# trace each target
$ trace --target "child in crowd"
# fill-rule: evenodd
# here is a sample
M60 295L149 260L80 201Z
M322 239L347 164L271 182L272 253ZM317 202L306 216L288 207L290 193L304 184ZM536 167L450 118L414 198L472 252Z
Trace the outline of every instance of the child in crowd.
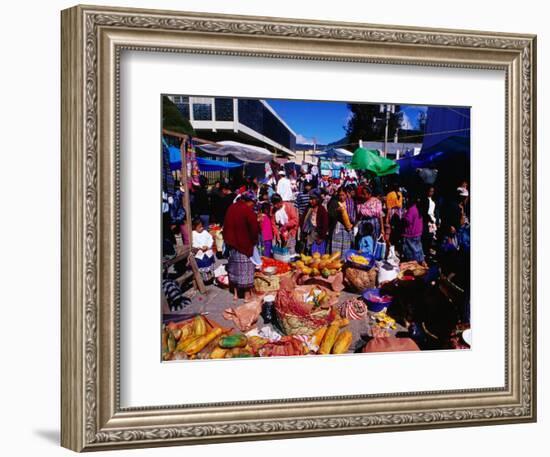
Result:
M271 213L271 205L267 202L263 202L260 206L260 211L258 215L258 221L260 226L261 240L262 255L266 257L271 257L272 251L273 231Z
M359 242L359 250L363 253L370 255L374 255L374 245L375 243L373 235L374 231L373 225L370 223L366 223L362 225L362 236Z
M454 226L450 226L447 230L447 232L443 239L442 246L442 252L446 253L459 251L460 247L459 239L457 235L457 231Z
M215 258L212 249L214 240L210 233L205 230L200 218L195 218L192 222L192 246L195 256L196 262L204 282L210 284L214 278L213 270L214 272Z

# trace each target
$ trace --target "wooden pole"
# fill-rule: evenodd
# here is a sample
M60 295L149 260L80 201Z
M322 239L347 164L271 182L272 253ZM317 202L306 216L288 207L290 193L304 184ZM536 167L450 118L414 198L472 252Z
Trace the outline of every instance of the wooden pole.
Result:
M183 198L184 200L184 205L186 213L186 223L190 244L192 246L192 227L191 214L188 183L187 178L187 169L186 146L188 138L187 136L183 136L180 146L180 151L182 166L181 174L182 184L185 190ZM194 257L191 251L189 258L189 263L193 271L195 280L200 293L206 293L206 289L203 282Z

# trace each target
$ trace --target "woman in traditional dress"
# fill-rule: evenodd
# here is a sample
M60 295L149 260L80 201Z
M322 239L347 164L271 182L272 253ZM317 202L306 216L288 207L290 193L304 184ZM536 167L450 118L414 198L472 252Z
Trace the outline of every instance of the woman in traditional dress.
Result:
M328 228L329 222L327 210L322 205L322 198L321 194L318 190L310 191L309 207L304 217L304 221L302 226L302 230L305 236L306 250L310 255L316 252L322 255L326 253L326 243L328 235Z
M257 217L253 209L255 202L255 196L253 192L244 192L236 202L229 207L225 216L223 234L225 243L229 252L229 256L226 269L228 274L230 288L234 291L235 300L241 292L244 296L245 301L252 298L252 290L254 283L255 266L251 259L255 246L258 242L259 228Z
M363 202L359 203L357 206L358 217L360 218L359 227L359 232L362 233L362 225L368 223L372 224L373 228L373 237L375 241L381 237L386 240L385 233L384 215L383 211L382 202L378 198L374 196L371 189L365 186L362 191Z
M346 206L346 202L348 198L348 194L342 186L333 197L329 203L328 207L329 223L331 231L331 253L334 254L340 252L342 258L346 251L352 248L354 239L353 230L353 225L350 221Z
M275 239L282 245L287 247L291 256L295 255L296 239L299 224L299 217L298 212L294 204L289 201L284 201L280 194L275 193L271 198L271 202L273 206L275 229Z

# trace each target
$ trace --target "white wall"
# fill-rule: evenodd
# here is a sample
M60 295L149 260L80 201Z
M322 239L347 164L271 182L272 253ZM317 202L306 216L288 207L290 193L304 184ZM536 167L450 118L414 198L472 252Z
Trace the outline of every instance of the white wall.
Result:
M0 386L1 447L3 455L21 455L37 452L42 456L61 455L69 452L58 447L59 421L59 146L59 10L71 6L71 2L52 0L46 2L31 1L2 4L0 96L1 109L0 136L0 197L2 216L0 227L0 286L2 314L0 331L2 363ZM490 449L491 455L512 456L532 454L549 439L543 434L549 423L548 416L549 400L542 388L550 364L544 362L548 339L543 336L548 316L544 301L544 265L549 253L543 234L545 220L542 175L548 175L548 161L544 156L543 128L550 103L544 80L548 78L548 51L545 46L550 36L543 2L533 0L488 2L465 0L461 2L424 1L362 2L350 0L321 0L311 1L279 0L270 2L209 0L177 1L116 1L117 6L128 6L320 19L532 33L538 34L538 90L539 160L539 271L539 424L533 424L305 439L202 446L121 452L115 455L180 455L184 453L208 456L237 452L242 456L299 455L311 451L324 455L350 453L378 455L439 456L451 457L477 454ZM111 3L97 0L97 4Z

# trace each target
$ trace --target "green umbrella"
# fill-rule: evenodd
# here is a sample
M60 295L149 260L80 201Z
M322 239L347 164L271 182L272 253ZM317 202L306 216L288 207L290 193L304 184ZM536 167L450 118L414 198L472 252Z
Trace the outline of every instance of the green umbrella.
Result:
M189 120L183 117L176 105L165 96L162 97L162 127L167 130L186 135L195 135L195 132Z
M399 169L399 165L394 161L390 159L382 157L374 150L358 147L355 151L351 163L351 168L358 170L368 170L379 176L383 176L398 173Z

